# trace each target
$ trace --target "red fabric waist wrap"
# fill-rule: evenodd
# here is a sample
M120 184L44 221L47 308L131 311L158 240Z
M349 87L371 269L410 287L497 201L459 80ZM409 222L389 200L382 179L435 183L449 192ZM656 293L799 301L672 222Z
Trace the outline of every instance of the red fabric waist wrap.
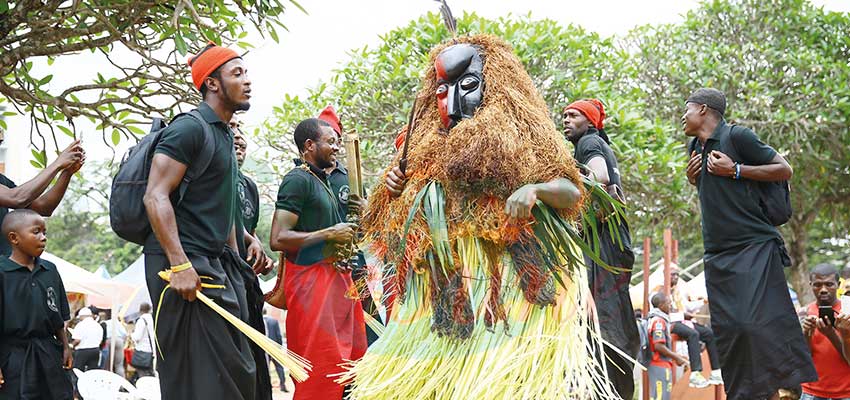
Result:
M294 400L309 399L341 399L344 387L334 382L335 377L329 376L343 372L342 363L361 358L366 351L367 345L363 308L358 297L353 299L348 294L353 285L351 274L338 272L327 261L307 266L294 264L287 259L284 283L284 290L288 311L286 317L286 332L287 348L310 361L313 367L310 377L304 382L296 384Z

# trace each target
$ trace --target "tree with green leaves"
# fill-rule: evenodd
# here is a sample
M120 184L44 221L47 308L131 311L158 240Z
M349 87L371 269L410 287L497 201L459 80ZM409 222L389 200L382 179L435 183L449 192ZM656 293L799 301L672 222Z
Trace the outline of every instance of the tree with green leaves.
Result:
M184 79L189 75L185 59L187 54L196 52L208 42L234 43L246 50L252 45L242 41L248 34L247 28L251 27L277 41L277 29L285 27L281 18L290 5L303 10L295 0L250 1L242 0L225 0L113 1L95 0L79 1L47 0L43 1L0 1L0 102L9 102L15 111L6 111L6 115L20 114L28 117L31 124L30 143L43 154L33 162L44 166L45 150L50 142L58 149L57 133L76 137L75 121L85 118L96 124L106 141L117 145L122 140L146 134L150 116L171 116L179 105L199 103L200 97ZM36 73L35 62L51 66L55 60L74 56L81 52L92 52L98 63L106 66L92 82L81 81L60 89L51 84L54 73ZM7 128L0 119L0 128Z
M790 280L801 297L810 298L811 292L808 288L808 260L813 250L812 240L846 236L850 220L850 137L850 64L850 14L824 11L803 0L785 0L770 2L743 0L739 1L712 1L689 13L682 24L642 27L628 36L628 46L636 51L631 58L634 81L642 91L641 101L646 117L659 118L667 125L679 127L684 108L684 99L696 88L706 86L722 90L728 97L727 119L755 130L761 139L775 148L790 162L794 170L791 192L794 216L782 229L793 263ZM656 196L693 196L695 189L662 186ZM671 173L684 176L684 165L678 165ZM685 141L681 129L675 129L677 140Z

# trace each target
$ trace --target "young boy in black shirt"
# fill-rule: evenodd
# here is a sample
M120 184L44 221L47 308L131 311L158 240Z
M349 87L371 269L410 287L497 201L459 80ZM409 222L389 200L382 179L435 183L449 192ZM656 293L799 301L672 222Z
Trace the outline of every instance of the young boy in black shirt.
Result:
M63 283L55 265L39 258L45 248L47 240L44 220L33 210L21 209L8 213L0 228L13 249L10 257L0 256L0 400L25 399L41 399L70 400L74 398L72 384L63 366L70 365L71 355L65 330L65 321L70 320L70 312Z

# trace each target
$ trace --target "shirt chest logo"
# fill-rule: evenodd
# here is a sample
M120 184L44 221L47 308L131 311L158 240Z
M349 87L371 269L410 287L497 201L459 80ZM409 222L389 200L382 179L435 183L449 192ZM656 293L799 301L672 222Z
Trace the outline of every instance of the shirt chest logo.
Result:
M59 312L57 304L57 300L55 291L53 287L48 287L46 291L46 296L47 298L46 302L49 309L54 312Z
M343 204L348 204L348 202L350 194L350 189L349 185L345 185L340 188L338 195L339 199L339 201Z

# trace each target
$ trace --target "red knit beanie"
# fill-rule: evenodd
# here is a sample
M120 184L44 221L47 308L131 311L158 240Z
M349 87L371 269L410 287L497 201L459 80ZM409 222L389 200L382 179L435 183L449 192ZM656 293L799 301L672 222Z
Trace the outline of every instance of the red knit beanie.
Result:
M228 48L217 46L211 42L208 46L196 55L188 59L188 64L191 68L193 83L199 91L207 77L219 67L225 63L235 58L241 58L236 52Z
M585 116L595 128L600 130L604 128L604 123L605 115L603 103L597 99L587 99L585 100L580 100L572 103L563 109L565 110L572 109L578 110Z
M331 126L336 133L341 136L342 128L341 122L338 116L333 107L329 105L323 110L318 117L318 119L326 122L331 125Z

